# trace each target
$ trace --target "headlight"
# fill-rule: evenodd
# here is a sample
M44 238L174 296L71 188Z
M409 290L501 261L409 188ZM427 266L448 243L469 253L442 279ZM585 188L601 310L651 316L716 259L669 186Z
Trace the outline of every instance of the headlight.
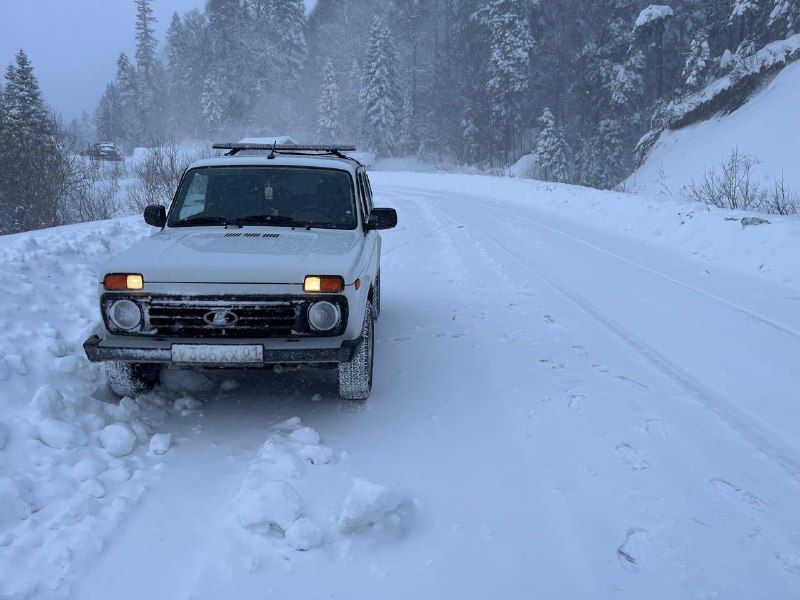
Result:
M130 331L138 327L142 321L142 313L139 305L132 301L127 299L123 299L112 302L108 309L108 315L111 322L121 330Z
M343 291L345 286L343 277L339 276L306 276L304 282L304 291L308 293L339 293Z
M340 323L341 317L340 309L335 305L326 301L321 301L311 305L308 310L308 317L309 323L312 329L318 331L329 331L333 329Z

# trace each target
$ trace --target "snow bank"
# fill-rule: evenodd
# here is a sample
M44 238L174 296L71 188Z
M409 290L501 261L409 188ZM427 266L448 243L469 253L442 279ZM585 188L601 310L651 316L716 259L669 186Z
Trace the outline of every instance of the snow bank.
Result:
M628 181L629 187L639 189L641 194L654 198L681 199L680 190L694 180L699 181L705 171L725 161L733 150L738 149L742 154L755 156L761 162L753 168L760 183L768 186L783 175L788 185L794 190L800 192L800 171L796 167L796 158L800 152L800 104L797 99L800 88L800 62L788 66L764 89L739 109L726 116L720 116L674 131L664 132L650 153L645 163ZM800 36L795 36L799 45Z
M98 547L140 495L147 465L140 462L150 436L164 419L163 411L150 398L126 399L118 404L99 399L104 377L100 369L86 360L81 344L98 322L97 287L103 263L150 231L138 218L76 225L0 238L0 287L3 297L0 314L4 329L0 342L0 580L0 597L66 597L69 593L69 579L83 547Z

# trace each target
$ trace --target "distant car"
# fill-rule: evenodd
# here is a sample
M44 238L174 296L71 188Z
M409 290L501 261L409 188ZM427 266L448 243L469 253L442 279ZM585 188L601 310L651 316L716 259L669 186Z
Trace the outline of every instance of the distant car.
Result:
M161 366L254 368L270 365L326 365L338 368L338 393L343 399L367 400L373 383L374 321L381 311L380 230L396 227L395 209L374 207L367 171L358 161L341 154L349 148L236 144L214 146L229 150L228 156L196 162L186 170L170 208L150 205L145 211L145 222L162 229L117 257L102 274L99 293L103 324L83 345L90 361L106 363L107 381L118 395L138 394L155 386Z
M122 161L122 154L116 146L117 145L107 142L102 143L90 144L87 149L87 156L92 159L97 160L118 161Z

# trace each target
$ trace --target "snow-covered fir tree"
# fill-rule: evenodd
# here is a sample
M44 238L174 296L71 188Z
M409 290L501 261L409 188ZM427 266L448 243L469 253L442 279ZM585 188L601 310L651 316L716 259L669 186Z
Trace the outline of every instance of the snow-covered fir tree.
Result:
M682 77L687 90L694 91L702 87L706 82L706 77L711 65L711 56L707 33L701 29L692 41L689 53L682 73Z
M151 0L135 0L137 13L135 30L136 50L135 57L138 68L142 75L143 79L147 80L153 73L156 66L157 58L157 41L155 37L155 30L153 26L156 22L151 5Z
M59 123L51 114L44 102L39 83L27 54L21 49L6 70L4 87L0 109L0 204L0 214L5 219L0 226L0 231L7 233L60 225L62 213L60 203L63 190L63 176L62 162L64 158L63 133Z
M528 90L529 80L529 52L533 46L533 39L530 26L526 21L525 0L492 0L477 13L482 24L488 28L490 41L489 45L487 94L490 105L491 125L494 130L494 136L504 154L508 158L512 143L513 134L519 121L519 108L522 95Z
M388 156L394 152L398 105L397 74L394 51L389 30L381 18L376 16L371 29L367 51L360 95L363 136L368 148L379 156Z
M340 141L341 129L340 119L341 93L337 83L332 61L328 60L324 69L324 78L318 108L318 138L321 143L330 143Z
M202 104L203 116L208 125L208 131L212 133L217 133L223 122L224 116L224 111L225 95L219 83L219 78L212 76L210 73L205 80L202 95Z
M569 183L568 147L561 131L557 125L550 109L546 108L539 120L541 130L537 138L536 149L540 174L543 180L562 183Z
M622 154L624 146L624 129L618 119L609 117L600 121L595 132L585 144L581 154L581 184L602 189L611 189L623 179L625 172L624 168L625 160Z
M276 59L280 67L279 76L285 78L287 89L298 85L302 69L307 57L307 46L304 29L305 25L305 5L304 0L282 0L273 3L273 29L277 32L278 39Z

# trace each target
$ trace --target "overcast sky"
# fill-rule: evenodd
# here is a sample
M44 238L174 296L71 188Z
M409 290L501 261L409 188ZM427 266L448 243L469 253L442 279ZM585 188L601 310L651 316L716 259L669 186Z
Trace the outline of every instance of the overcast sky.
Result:
M92 114L106 85L114 76L116 69L115 60L120 51L133 55L135 9L134 0L0 0L0 66L2 74L18 49L23 48L30 57L48 103L63 115L66 120L79 116L84 109ZM181 13L204 6L206 0L154 0L153 5L159 38L162 42L173 12ZM313 5L317 0L306 0L307 5Z

